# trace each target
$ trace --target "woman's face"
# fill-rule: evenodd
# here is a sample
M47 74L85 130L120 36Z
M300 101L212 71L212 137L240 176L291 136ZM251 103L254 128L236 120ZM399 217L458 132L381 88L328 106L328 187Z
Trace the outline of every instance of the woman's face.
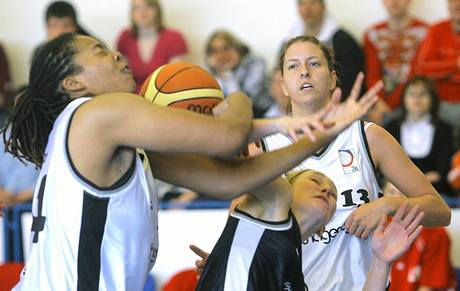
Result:
M312 106L318 106L328 102L331 92L335 89L337 77L335 71L329 71L328 63L321 49L316 44L309 42L295 42L286 51L283 64L283 89L284 93L291 98L292 108L296 106L302 108Z
M337 191L332 181L325 175L317 171L309 170L299 175L293 183L293 198L292 209L299 223L302 235L304 239L327 224L335 213L337 200ZM312 225L316 228L306 228Z
M320 24L323 18L325 11L325 7L321 0L301 0L298 5L298 11L305 24L309 26L315 26Z
M47 21L47 34L48 40L50 40L59 36L66 33L70 33L77 32L77 26L72 17L57 17L51 16Z
M218 68L233 69L239 63L240 59L237 49L230 44L226 39L219 37L213 39L210 43L210 47L209 56L212 60L212 65Z
M409 86L406 91L404 97L404 105L406 109L409 114L422 115L430 111L431 103L431 99L430 94L427 88L420 82L416 82Z
M406 14L408 10L411 0L383 0L383 4L385 7L389 16L392 17L400 17Z
M157 12L156 9L152 6L149 5L146 0L132 0L132 17L135 24L140 28L150 28L156 25Z
M84 36L76 36L74 41L77 51L75 58L75 64L82 68L82 71L73 76L84 88L87 93L92 96L115 92L134 92L136 86L133 77L132 72L129 68L127 63L118 52L111 51L100 42L92 37Z

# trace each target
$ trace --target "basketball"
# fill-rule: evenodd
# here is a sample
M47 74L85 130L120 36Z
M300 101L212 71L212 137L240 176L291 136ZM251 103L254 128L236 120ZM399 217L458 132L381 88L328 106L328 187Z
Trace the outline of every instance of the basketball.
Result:
M199 113L211 115L213 108L223 100L224 96L218 83L212 75L204 69L194 64L188 63L175 63L162 66L155 70L144 82L139 93L148 100L158 105L168 107L185 109Z

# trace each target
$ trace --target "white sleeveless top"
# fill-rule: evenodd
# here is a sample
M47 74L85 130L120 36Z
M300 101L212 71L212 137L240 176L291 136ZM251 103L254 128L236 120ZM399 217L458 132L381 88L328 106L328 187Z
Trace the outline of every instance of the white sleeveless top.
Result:
M69 157L67 140L71 119L78 106L91 99L80 98L71 102L58 117L49 138L45 153L45 158L33 197L33 222L30 240L30 254L20 280L14 290L142 290L148 274L156 259L158 248L158 205L156 193L152 192L153 186L148 184L153 181L151 172L145 173L141 159L137 154L129 171L111 187L100 188L93 184L78 173Z
M345 290L349 291L362 290L371 263L372 253L370 242L371 238L363 240L349 234L345 231L344 224L349 215L361 204L378 199L381 190L378 184L366 139L364 122L358 120L347 128L318 153L308 158L292 170L312 169L322 172L333 180L338 190L337 210L322 236L314 235L307 240L303 242L302 253L302 264L305 281L309 291ZM280 134L265 138L263 145L268 152L293 144L289 137Z

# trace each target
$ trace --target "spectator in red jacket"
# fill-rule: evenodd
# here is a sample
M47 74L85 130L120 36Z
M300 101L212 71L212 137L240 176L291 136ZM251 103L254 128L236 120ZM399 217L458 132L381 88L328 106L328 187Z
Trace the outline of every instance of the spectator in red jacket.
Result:
M443 118L452 123L456 126L460 126L460 30L460 0L446 0L448 3L448 8L450 15L450 19L441 22L432 26L429 30L426 38L422 45L414 67L415 73L425 75L435 80L442 102L440 109L440 114Z
M379 103L371 116L374 121L380 123L384 113L390 112L400 105L402 89L409 78L411 73L412 64L420 45L427 33L428 27L425 23L409 14L409 7L412 0L382 0L384 6L389 18L368 28L364 35L364 43L365 63L367 82L368 87L380 80L384 80L384 89Z

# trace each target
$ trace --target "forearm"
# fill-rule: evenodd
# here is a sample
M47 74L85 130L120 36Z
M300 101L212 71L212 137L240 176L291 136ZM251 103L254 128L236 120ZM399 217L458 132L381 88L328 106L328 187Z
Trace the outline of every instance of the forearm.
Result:
M388 215L393 216L399 208L403 203L408 202L412 207L417 205L420 207L420 211L426 213L421 223L422 225L430 227L441 226L446 226L450 224L451 214L451 210L438 194L434 195L430 194L420 196L416 197L392 197L384 196L378 200L382 199L381 202L384 208L384 212Z
M279 120L279 118L271 118L269 119L254 119L252 122L252 126L251 133L249 138L249 142L254 142L263 138L270 135L280 132L280 128L278 124Z
M149 158L156 178L180 186L220 199L231 199L236 197L272 180L281 174L292 168L330 141L330 137L321 134L316 142L312 143L309 139L304 139L288 147L244 160L230 161L226 161L202 156L169 154L148 153Z
M374 256L372 260L371 266L369 271L363 291L378 291L382 290L382 291L386 289L389 273L391 268L391 264L388 264L380 260Z
M235 145L229 145L230 149L230 152L234 152L242 147L243 143L246 144L249 137L252 126L252 106L250 100L247 96L240 92L236 92L228 96L227 101L229 105L227 110L218 118L224 118L227 123L227 127L223 131L217 134L227 135L227 140L234 140L236 141Z

